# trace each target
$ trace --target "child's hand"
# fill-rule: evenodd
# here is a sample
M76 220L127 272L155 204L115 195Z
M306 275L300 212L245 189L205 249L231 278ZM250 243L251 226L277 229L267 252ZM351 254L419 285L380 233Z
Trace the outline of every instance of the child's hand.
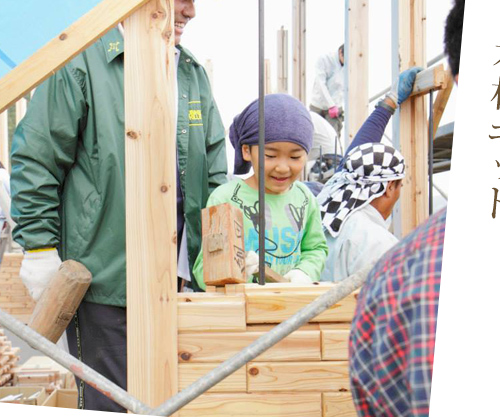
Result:
M304 272L302 270L298 269L293 269L288 272L288 273L284 275L284 278L289 279L291 283L300 284L311 284L312 282L311 278Z
M248 276L257 273L259 269L259 257L257 253L253 251L250 251L246 253L245 262L245 267L246 275Z

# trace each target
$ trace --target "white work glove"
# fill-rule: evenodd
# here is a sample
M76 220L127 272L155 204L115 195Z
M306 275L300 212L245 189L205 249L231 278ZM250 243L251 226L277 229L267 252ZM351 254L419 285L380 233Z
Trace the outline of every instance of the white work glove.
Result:
M312 284L312 280L311 279L306 273L299 269L292 269L282 277L289 280L291 283L298 284Z
M393 84L390 91L386 97L390 98L394 103L397 106L401 105L411 94L413 90L413 87L417 74L424 69L420 67L412 67L402 72Z
M41 250L27 251L24 256L19 274L22 281L28 290L32 298L37 302L51 279L58 270L62 262L58 254L56 249L48 249L46 250Z
M254 274L258 272L259 270L259 257L257 253L253 251L249 251L246 253L245 262L245 267L246 275L249 276Z

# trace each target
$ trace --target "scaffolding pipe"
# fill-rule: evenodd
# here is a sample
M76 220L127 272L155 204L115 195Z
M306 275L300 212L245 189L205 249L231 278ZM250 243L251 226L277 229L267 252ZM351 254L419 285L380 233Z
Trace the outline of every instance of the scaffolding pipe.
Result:
M162 416L169 416L176 412L184 406L205 392L252 360L302 326L362 286L375 261L374 261L336 285L288 319L280 324L210 372L147 414Z
M2 325L27 343L33 348L40 351L66 368L85 382L121 406L134 413L141 414L145 414L152 409L132 396L105 377L66 352L53 343L12 316L0 309L0 324Z

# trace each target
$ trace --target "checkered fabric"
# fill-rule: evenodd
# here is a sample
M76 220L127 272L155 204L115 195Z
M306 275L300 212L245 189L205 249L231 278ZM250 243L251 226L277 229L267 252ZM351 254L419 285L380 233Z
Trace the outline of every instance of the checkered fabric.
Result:
M389 181L401 179L405 177L405 165L403 155L391 146L380 143L364 143L352 149L346 157L344 167L329 180L318 197L323 225L333 237L338 236L343 223L356 211L367 205L374 199L383 195Z
M351 387L358 416L428 416L434 355L434 351L446 216L446 209L443 209L414 231L382 257L370 273L360 293L350 335L349 350Z

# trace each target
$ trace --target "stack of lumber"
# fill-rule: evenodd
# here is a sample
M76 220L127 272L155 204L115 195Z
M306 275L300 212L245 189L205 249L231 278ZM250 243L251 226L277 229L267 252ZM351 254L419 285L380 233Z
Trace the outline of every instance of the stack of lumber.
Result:
M19 274L21 263L24 255L20 253L12 254L4 254L0 268L0 309L12 315L24 323L28 323L34 308L35 304L21 280Z
M44 388L48 394L52 393L54 390L61 389L76 388L74 379L74 375L65 368L52 360L48 357L44 356L33 356L21 366L14 370L14 384L21 387L30 386L39 386Z
M350 389L348 366L348 339L350 327L356 304L356 294L352 294L283 340L180 410L179 416L356 416ZM319 284L315 285L269 284L265 286L250 284L238 284L219 288L209 287L206 294L178 294L178 336L179 390L183 389L254 341L279 323L285 320L323 293L335 286L331 284Z
M19 359L17 355L19 348L12 348L11 343L8 339L3 329L0 329L0 387L8 386L12 385L14 376L13 372Z

